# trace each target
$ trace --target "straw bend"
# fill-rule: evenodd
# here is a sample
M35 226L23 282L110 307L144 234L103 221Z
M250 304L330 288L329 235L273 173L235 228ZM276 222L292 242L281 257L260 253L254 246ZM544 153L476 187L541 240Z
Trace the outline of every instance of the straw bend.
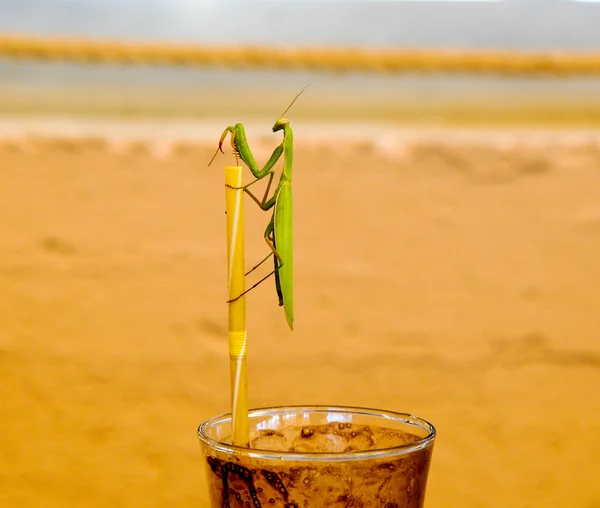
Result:
M229 353L230 357L243 357L247 356L247 331L236 332L238 331L229 331Z

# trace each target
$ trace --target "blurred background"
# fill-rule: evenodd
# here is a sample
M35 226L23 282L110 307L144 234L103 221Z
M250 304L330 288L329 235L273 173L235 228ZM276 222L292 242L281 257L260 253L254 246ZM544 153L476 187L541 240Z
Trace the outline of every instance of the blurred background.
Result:
M176 66L128 65L91 65L87 62L2 61L0 68L0 111L6 113L122 115L131 117L170 116L201 119L233 114L271 117L281 112L270 104L283 104L290 95L310 81L314 85L307 103L296 113L299 118L340 117L344 119L441 122L452 121L518 122L523 121L598 123L599 115L598 75L584 79L576 75L566 80L540 79L527 72L478 73L476 80L465 61L462 72L443 73L434 66L409 69L402 73L360 71L349 67L345 73L333 72L331 59L321 58L323 73L307 66L287 70L280 64L261 71L257 61L233 65L215 57L214 65ZM560 0L454 1L382 1L249 0L231 1L203 0L146 1L86 0L0 0L0 29L3 33L40 36L51 36L198 45L210 47L341 48L360 50L461 50L503 50L538 52L594 51L600 43L600 9L596 3Z
M324 0L0 0L0 507L207 506L206 482L195 432L200 421L229 410L224 206L221 167L234 162L228 152L207 168L225 126L243 121L256 159L265 161L281 137L271 132L272 124L305 84L311 85L288 113L295 135L294 193L296 329L290 333L269 281L248 295L249 387L251 407L284 404L347 404L410 412L431 421L439 430L426 501L429 507L600 507L600 399L596 393L600 382L600 264L600 3L565 0L430 1ZM269 217L247 202L247 264L264 257L263 232Z

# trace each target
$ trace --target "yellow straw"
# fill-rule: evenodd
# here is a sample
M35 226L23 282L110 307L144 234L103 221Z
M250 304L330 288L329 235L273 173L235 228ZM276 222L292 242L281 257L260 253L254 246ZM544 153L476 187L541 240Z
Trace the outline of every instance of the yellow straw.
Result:
M244 296L229 304L229 344L231 387L232 423L233 444L240 446L249 446L247 368L246 300ZM226 195L228 279L229 300L233 299L245 291L244 217L244 193L242 189L243 181L242 166L226 166L225 171Z

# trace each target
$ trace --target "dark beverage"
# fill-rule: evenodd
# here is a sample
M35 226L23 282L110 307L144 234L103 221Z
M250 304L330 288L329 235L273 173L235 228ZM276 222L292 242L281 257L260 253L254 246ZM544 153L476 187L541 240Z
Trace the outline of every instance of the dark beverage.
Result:
M230 428L230 419L221 417L202 425L200 434L205 455L212 508L257 508L261 507L302 508L347 507L418 508L423 506L425 490L435 433L433 427L422 420L406 415L351 408L299 408L294 407L250 411L250 448L239 448L228 445L223 432Z

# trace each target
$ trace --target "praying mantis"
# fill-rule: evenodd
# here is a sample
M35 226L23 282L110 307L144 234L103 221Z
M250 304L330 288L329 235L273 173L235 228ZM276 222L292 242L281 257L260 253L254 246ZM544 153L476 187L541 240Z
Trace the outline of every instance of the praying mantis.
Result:
M279 304L284 307L284 312L288 326L293 331L294 313L293 246L292 211L292 191L293 133L288 120L283 117L306 89L308 84L294 98L284 112L272 127L272 132L283 131L283 140L274 150L264 167L259 169L247 141L244 126L240 123L227 127L221 136L217 150L210 162L209 167L219 152L224 153L222 146L228 133L231 134L231 143L236 160L241 159L249 168L255 179L242 188L262 210L267 211L273 208L273 213L264 233L264 238L271 252L245 275L247 275L256 269L273 254L274 260L274 270L264 277L251 287L227 303L236 300L256 287L270 276L274 275ZM283 154L284 161L283 167L279 182L272 196L268 198L269 193L274 176L274 166ZM262 200L257 198L248 188L268 176L269 180Z

